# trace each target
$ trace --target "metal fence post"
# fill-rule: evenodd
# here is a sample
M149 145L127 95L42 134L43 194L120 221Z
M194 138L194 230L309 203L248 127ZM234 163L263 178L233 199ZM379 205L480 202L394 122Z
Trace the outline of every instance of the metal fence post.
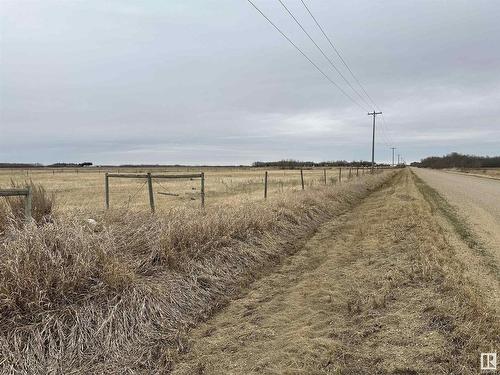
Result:
M339 183L341 183L342 177L342 169L343 168L339 167Z
M149 199L151 210L154 214L155 210L154 199L153 193L152 180L151 174L149 171L147 174L148 183Z

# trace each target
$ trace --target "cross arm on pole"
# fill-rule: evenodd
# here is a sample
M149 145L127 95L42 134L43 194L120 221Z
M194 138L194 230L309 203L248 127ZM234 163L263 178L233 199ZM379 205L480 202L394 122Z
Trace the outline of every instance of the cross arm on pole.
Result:
M376 112L374 109L374 111L370 113L370 112L367 114L373 116L373 123L372 142L372 155L371 172L373 175L374 171L374 164L375 166L374 157L375 138L375 121L376 115L382 114L382 112Z

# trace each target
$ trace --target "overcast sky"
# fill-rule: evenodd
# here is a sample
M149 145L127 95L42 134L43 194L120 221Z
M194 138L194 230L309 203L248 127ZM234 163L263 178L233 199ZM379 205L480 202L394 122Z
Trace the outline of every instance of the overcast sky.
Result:
M0 0L0 162L59 162L229 164L250 163L257 160L299 159L303 160L370 159L372 121L365 110L353 103L308 63L246 0L36 1ZM388 161L392 144L410 161L454 151L487 155L500 154L500 0L441 1L305 0L371 97L384 113L385 122L378 118L376 161ZM285 12L277 0L254 0L256 4L339 85L366 108ZM299 0L283 0L341 70L339 61Z

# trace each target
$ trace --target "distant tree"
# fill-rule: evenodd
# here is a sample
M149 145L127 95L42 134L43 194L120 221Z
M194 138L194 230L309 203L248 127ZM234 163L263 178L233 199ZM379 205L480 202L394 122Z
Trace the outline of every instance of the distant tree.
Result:
M38 163L0 163L0 168L38 168L43 167L43 165Z
M433 156L422 159L419 163L412 163L412 165L428 168L442 169L443 168L477 168L500 167L500 156L493 157L485 156L465 155L454 152L440 157L436 156Z
M351 166L354 167L370 166L372 164L367 161L355 161L349 162L344 160L338 161L313 162L311 161L301 161L290 159L285 160L268 162L258 161L252 164L253 167L273 167L283 169L298 169L302 168L323 167Z

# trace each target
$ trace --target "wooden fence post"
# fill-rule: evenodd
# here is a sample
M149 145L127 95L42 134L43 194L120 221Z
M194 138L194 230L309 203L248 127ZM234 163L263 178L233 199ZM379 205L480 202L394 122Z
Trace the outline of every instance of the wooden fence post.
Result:
M109 179L108 172L106 172L105 175L105 199L106 209L109 209Z
M264 186L265 184L264 189L264 199L267 199L268 182L268 171L265 171Z
M301 176L301 182L302 190L304 190L304 182L303 171L301 168L300 172Z
M30 184L27 188L27 194L25 197L25 219L27 223L30 223L32 219L32 188Z
M343 168L339 167L339 184L341 183L342 177L342 169Z
M324 170L324 183L326 186L327 182L327 173L325 168Z
M351 178L352 167L349 167L349 170L348 179L352 179Z
M154 214L155 210L154 200L153 191L151 174L149 171L147 174L148 185L149 199L151 210Z
M359 174L359 167L357 167L356 170L356 175L358 178Z
M205 205L205 181L204 172L201 172L201 188L200 192L201 196L201 207L203 208Z

